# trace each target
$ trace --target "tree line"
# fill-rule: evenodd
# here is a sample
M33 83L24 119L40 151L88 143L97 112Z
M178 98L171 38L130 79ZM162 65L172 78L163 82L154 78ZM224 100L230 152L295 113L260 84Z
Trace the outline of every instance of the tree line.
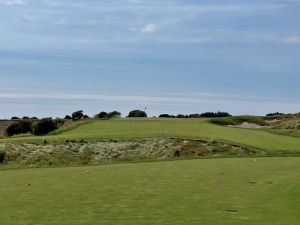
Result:
M84 114L83 110L79 110L74 112L70 115L65 115L64 119L58 118L55 119L49 118L38 119L37 117L26 117L26 116L21 119L17 117L12 117L12 120L16 120L17 122L12 124L7 128L7 132L8 136L11 136L23 134L46 135L56 130L62 126L68 121L77 121L91 119L88 115ZM232 116L226 112L206 112L201 114L194 114L186 115L180 114L176 116L171 115L167 114L162 114L158 117L163 118L204 118L227 117ZM103 111L92 117L95 119L108 119L119 118L123 115L117 111L107 112ZM147 112L140 110L133 110L129 112L127 118L141 117L148 117Z
M39 135L45 135L57 129L62 125L64 124L64 120L59 118L55 119L49 118L43 118L37 122L31 121L30 120L22 121L17 122L11 125L7 128L7 135L10 136L22 134L33 134L38 136Z
M102 111L94 116L95 119L107 119L116 118L120 118L122 114L121 113L117 111L107 112ZM84 119L90 119L90 117L89 116L84 114L83 111L84 110L79 110L74 112L70 115L66 115L64 119L68 120L72 120L76 121Z
M65 115L64 119L58 118L54 119L50 117L51 118L44 118L39 120L37 117L31 117L25 116L22 118L17 117L13 117L10 119L16 122L11 125L7 128L7 136L11 136L23 134L32 134L37 136L42 135L46 135L64 125L68 120L75 121L91 119L88 115L84 114L83 110L79 110L74 112L70 115ZM106 112L102 111L93 117L95 119L107 119L120 118L122 114L118 111ZM139 110L134 110L128 113L128 117L147 117L147 113L143 111Z
M182 114L178 114L177 116L173 115L166 114L162 114L158 117L163 118L209 118L226 117L231 117L232 115L230 113L226 112L206 112L204 113L199 113L186 115Z

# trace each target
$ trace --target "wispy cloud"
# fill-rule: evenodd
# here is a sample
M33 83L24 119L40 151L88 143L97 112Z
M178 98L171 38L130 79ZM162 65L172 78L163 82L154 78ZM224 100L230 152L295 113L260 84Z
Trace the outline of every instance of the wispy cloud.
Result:
M200 13L209 12L224 12L263 11L267 11L279 9L285 7L288 3L287 2L283 3L232 3L208 4L206 3L192 4L188 2L184 4L182 4L176 1L151 1L129 0L126 4L126 2L113 1L107 2L99 2L95 1L90 4L86 4L86 2L80 1L73 2L59 1L54 1L46 1L47 5L54 6L63 6L69 8L86 8L91 9L95 11L112 12L117 11L124 11L122 12L130 11L132 12L140 10L142 14L149 13L159 13L163 12L167 13L174 12L188 12L192 13L196 12Z
M41 44L44 48L50 45L60 48L65 48L71 43L98 48L102 47L106 44L128 44L146 42L169 44L227 43L263 42L293 44L299 44L298 36L291 32L280 33L276 30L266 30L265 32L260 29L242 27L231 30L229 26L220 27L218 21L223 20L228 24L237 24L240 18L248 17L285 10L289 5L298 3L285 1L273 2L250 2L212 3L197 3L193 1L184 3L177 1L148 1L134 0L120 1L116 0L108 1L93 1L88 4L84 1L45 0L36 4L32 2L21 20L18 12L7 19L0 21L0 28L6 26L11 32L3 32L1 46L5 48L10 45L13 49L22 38L23 46L28 46ZM0 0L0 4L15 5L25 4L25 0ZM157 35L144 35L153 33ZM34 26L29 25L34 21ZM28 22L23 24L19 21Z
M148 24L143 28L142 29L141 31L144 33L155 33L157 31L157 27L156 24L150 23Z
M180 94L176 92L176 96L172 96L172 93L166 93L158 96L144 95L138 94L140 95L102 94L94 94L72 93L34 92L36 93L24 92L0 92L0 105L3 100L15 100L19 101L32 100L43 100L40 104L42 108L44 104L48 104L47 101L82 101L94 101L99 103L99 101L116 103L116 102L129 104L152 105L168 106L169 105L181 105L204 108L206 107L215 108L215 110L231 107L233 111L238 107L252 107L257 109L270 110L297 110L300 106L300 102L284 102L279 100L263 99L258 97L244 96L205 92Z
M27 14L24 14L24 20L30 23L34 21L34 18L31 16Z
M9 5L23 5L27 3L23 0L0 0L0 4Z
M288 36L284 38L283 37L283 42L290 44L300 44L300 36L294 35L292 36Z

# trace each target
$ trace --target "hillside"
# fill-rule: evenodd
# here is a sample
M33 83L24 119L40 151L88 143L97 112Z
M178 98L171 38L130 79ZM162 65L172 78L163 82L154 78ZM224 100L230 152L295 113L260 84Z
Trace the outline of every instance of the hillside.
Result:
M109 140L113 139L118 140L129 140L145 138L168 138L172 137L189 138L203 138L221 140L242 144L266 150L291 150L295 151L300 150L300 138L284 136L271 133L267 130L251 129L241 129L215 125L211 123L206 119L115 119L113 120L94 120L88 123L77 126L73 126L69 129L64 128L55 135L40 136L36 137L30 136L2 139L1 142L41 142L46 139L48 141L82 140Z
M296 155L300 154L300 138L277 134L271 129L246 129L224 126L215 125L207 119L115 119L111 120L92 120L88 122L65 127L48 136L30 136L1 139L0 141L2 148L15 152L20 157L24 153L33 155L34 151L46 153L55 149L55 152L62 152L69 149L74 154L85 149L89 152L102 154L101 146L106 146L107 151L123 152L128 150L145 149L150 149L143 152L148 152L152 149L156 149L155 155L165 149L165 145L170 145L171 150L176 151L177 148L186 149L184 155L190 155L186 151L194 152L194 155L205 155L212 156L221 153L232 152L228 155L238 155L251 154L260 152L259 155L279 155L286 154L291 155ZM142 140L149 141L146 147L142 142ZM134 154L137 156L147 158L147 155ZM162 145L158 140L166 141Z

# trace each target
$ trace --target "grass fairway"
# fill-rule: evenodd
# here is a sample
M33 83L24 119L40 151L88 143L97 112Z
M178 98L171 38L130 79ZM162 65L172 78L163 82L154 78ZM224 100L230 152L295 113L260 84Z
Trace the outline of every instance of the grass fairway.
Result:
M127 225L141 225L145 224L166 225L212 225L299 225L300 217L300 158L260 158L256 163L251 159L237 159L191 160L157 163L119 164L95 167L75 168L0 170L0 209L0 225L93 225L97 224L114 225L118 224Z
M281 135L257 129L243 129L220 126L215 125L204 119L117 119L115 120L98 120L79 126L56 135L41 137L31 137L7 139L3 139L2 141L13 141L22 143L27 141L41 141L44 139L56 141L78 139L127 139L150 138L181 137L190 138L203 138L223 140L250 146L261 149L272 151L288 151L292 153L300 153L300 138Z

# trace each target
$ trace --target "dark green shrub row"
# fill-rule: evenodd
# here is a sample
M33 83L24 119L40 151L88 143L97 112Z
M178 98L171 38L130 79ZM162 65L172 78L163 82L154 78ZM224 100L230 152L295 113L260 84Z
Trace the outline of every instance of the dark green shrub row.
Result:
M178 114L177 116L166 114L162 114L158 117L163 118L212 118L227 117L231 117L231 114L227 112L204 112L206 113L198 114L199 113L195 114L186 115Z
M74 112L73 111L72 116L68 115L66 115L64 119L68 120L72 120L76 121L84 119L88 119L90 118L89 116L84 114L82 109L78 111ZM100 113L95 115L94 118L102 118L100 119L107 118L117 118L121 117L121 113L117 111L113 111L108 113L106 112L100 112Z
M34 135L45 135L57 129L58 129L59 125L58 124L62 121L56 121L50 118L46 118L44 119L43 119L36 124L34 128Z
M21 122L17 122L11 125L7 128L7 132L8 136L11 136L20 134L33 133L33 125L31 121L19 121Z
M36 135L45 135L55 130L60 126L64 124L64 120L60 119L56 119L54 120L51 118L44 118L39 121L35 124L34 124L30 121L23 121L17 122L13 124L7 128L7 132L8 136L10 136L30 133Z
M138 110L134 110L130 112L129 113L128 117L147 117L147 113L144 111Z
M119 118L121 117L121 113L117 111L110 112L108 113L103 111L103 112L98 113L100 114L95 115L95 118L103 119L108 118L106 119L115 118Z

